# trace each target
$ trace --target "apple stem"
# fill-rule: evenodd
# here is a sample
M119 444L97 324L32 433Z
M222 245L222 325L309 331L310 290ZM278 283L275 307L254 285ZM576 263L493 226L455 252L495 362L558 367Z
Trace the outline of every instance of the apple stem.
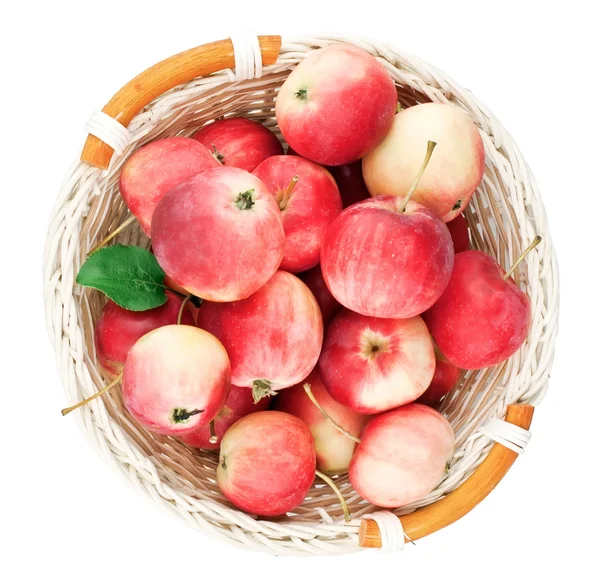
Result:
M253 399L255 404L265 397L272 396L276 395L276 391L272 389L272 385L270 381L265 379L258 379L253 381L252 388L252 393Z
M506 273L503 278L505 281L509 278L524 258L542 241L542 236L536 235L532 242L518 258L508 271Z
M329 420L334 427L340 432L347 437L355 442L355 443L360 444L361 440L346 430L336 422L333 419L324 409L320 404L312 392L311 387L309 383L305 383L303 387L307 395L311 401L319 410L324 417Z
M427 151L422 165L414 181L409 190L405 196L396 207L399 214L400 213L404 213L407 206L423 175L430 160L437 143L433 141L428 141L427 146Z
M183 316L184 310L187 304L192 297L192 295L188 294L183 300L179 310L177 321L177 325L181 325L182 318Z
M114 378L112 382L102 389L88 398L79 402L71 407L65 408L61 410L61 414L64 416L77 409L87 404L98 397L100 397L111 389L121 381L123 374L122 371L119 375Z
M278 202L279 208L283 211L286 207L288 203L291 196L293 190L299 179L299 175L294 175L291 179L288 185L281 198Z
M218 442L218 438L216 434L215 427L215 423L213 418L209 424L209 428L210 434L209 441L212 445Z
M132 215L106 237L102 241L96 245L89 251L88 256L89 256L107 244L111 240L115 237L128 226L136 220L135 216Z
M351 520L351 516L346 502L344 498L339 489L331 478L325 474L318 470L315 470L315 474L329 485L332 489L340 501L341 506L344 514L344 518L347 523Z

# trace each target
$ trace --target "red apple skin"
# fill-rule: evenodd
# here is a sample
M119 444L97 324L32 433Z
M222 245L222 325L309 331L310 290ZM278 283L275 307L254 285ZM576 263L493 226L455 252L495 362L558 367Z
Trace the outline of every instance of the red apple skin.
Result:
M464 214L459 214L456 218L446 223L451 235L454 247L455 254L465 251L470 249L470 240L468 224Z
M112 301L107 302L95 326L94 339L97 357L103 368L112 375L116 375L121 372L128 353L137 340L147 333L159 327L176 324L181 306L183 300L167 291L167 302L162 306L149 310L138 312L131 311L120 307ZM182 315L182 324L193 325L193 317L187 305Z
M206 300L222 302L243 299L260 289L275 273L283 256L285 238L280 210L268 189L258 178L241 169L222 166L197 175L177 186L165 195L156 208L152 224L153 251L158 261L170 279L194 295ZM248 196L248 207L244 206L241 196Z
M321 251L321 267L326 284L336 300L349 309L364 315L386 318L409 318L420 314L433 305L443 292L450 278L454 259L454 253L450 234L444 223L429 209L410 201L403 213L398 211L400 200L392 196L382 196L360 202L344 210L330 225L325 235Z
M130 156L123 166L120 175L120 192L132 214L136 217L145 233L150 237L152 216L157 205L167 192L177 185L198 173L220 165L207 148L193 139L182 137L171 137L152 142L140 148Z
M423 320L418 316L408 319L387 319L368 317L346 310L336 316L328 327L319 361L319 371L324 384L334 399L356 411L365 414L373 414L388 410L414 401L424 393L433 378L435 367L435 356L430 334Z
M445 418L435 410L426 406L413 403L377 416L370 420L361 435L361 442L356 451L349 468L349 479L358 494L372 504L386 508L397 508L419 500L434 489L444 477L447 463L452 458L455 440L452 428Z
M358 413L334 400L328 392L323 383L316 368L304 381L297 385L282 391L275 400L276 409L289 413L297 417L307 424L314 438L318 469L328 474L341 474L346 473L356 445L354 441L343 434L325 417L309 398L304 389L304 383L310 384L312 392L318 402L334 421L348 432L357 437L359 436L368 416Z
M317 362L322 345L323 331L322 317L316 300L308 288L300 279L284 271L278 271L261 289L246 299L229 303L203 303L198 312L198 326L210 332L222 342L230 356L232 367L232 382L238 386L252 387L257 380L267 381L274 391L294 385L307 377Z
M440 349L451 363L463 369L481 369L503 362L517 351L527 336L531 319L530 299L516 284L512 278L502 280L505 272L493 258L481 251L469 250L456 255L454 269L448 286L438 301L424 316L431 333Z
M267 397L254 404L251 388L232 385L225 404L214 419L215 433L218 439L216 443L210 443L210 429L208 425L203 425L193 432L182 436L181 440L191 446L203 449L220 449L222 438L228 429L241 418L253 413L266 410L271 402Z
M167 325L151 331L138 340L128 353L123 372L123 400L126 408L139 423L149 430L165 435L180 436L196 430L199 426L207 424L215 417L224 405L230 388L231 372L229 358L223 346L214 336L194 326L184 325ZM189 417L177 419L177 414L182 410L189 412Z
M458 381L460 376L461 370L448 361L435 344L434 347L435 355L436 359L434 376L429 386L423 395L416 402L426 405L435 405L446 395L451 391Z
M205 126L195 133L192 137L211 151L216 158L224 165L238 168L251 172L263 161L271 156L283 154L283 148L276 136L267 128L255 121L244 118L231 118L215 121Z
M397 101L397 92L391 76L377 60L362 49L346 44L337 44L311 52L290 74L280 89L276 102L276 116L279 127L286 141L295 152L322 165L335 166L353 162L364 156L382 141L393 123Z
M360 201L368 199L370 195L363 178L362 171L362 165L361 161L329 168L338 186L342 200L343 208L346 208Z
M326 228L342 210L340 194L334 179L326 169L315 163L298 156L279 155L271 157L261 163L253 172L267 187L273 195L281 210L285 235L285 243L284 254L280 268L289 272L296 273L314 267L319 261L321 245ZM295 175L299 178L287 202L284 198L284 193Z
M237 422L226 432L221 445L219 463L217 470L217 482L222 492L234 505L248 513L261 516L278 516L290 511L302 503L311 486L315 476L316 458L313 438L306 424L292 415L278 411L263 411L248 415Z
M316 299L322 315L324 327L326 327L338 311L342 308L339 302L336 300L328 289L322 274L320 264L313 268L300 274L299 277L308 287Z

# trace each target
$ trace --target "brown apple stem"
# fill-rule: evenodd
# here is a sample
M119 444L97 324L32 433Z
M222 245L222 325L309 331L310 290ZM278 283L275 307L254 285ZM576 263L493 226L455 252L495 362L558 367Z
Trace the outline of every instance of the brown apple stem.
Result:
M358 444L360 444L361 440L346 430L336 422L333 419L324 409L320 404L312 392L311 387L309 383L305 383L303 387L307 395L311 401L319 410L324 417L329 420L334 427L341 433Z
M293 190L299 179L299 175L294 175L291 179L287 187L278 203L280 210L284 210L288 203L291 196Z
M119 375L114 378L112 382L102 389L93 395L86 399L70 407L61 410L61 414L64 416L76 409L77 409L87 404L98 397L100 397L111 389L121 381L123 374L122 371Z
M118 227L99 243L95 246L89 251L88 256L92 254L104 246L128 226L137 219L132 215L124 222Z
M179 311L177 321L177 325L181 325L182 318L183 316L184 310L188 302L192 297L192 295L188 294L183 300Z
M218 442L218 438L216 434L215 428L215 424L214 419L209 423L209 428L210 434L209 441L212 445Z
M339 489L331 478L325 474L318 470L315 470L315 474L329 485L332 489L340 501L341 506L344 514L345 521L348 522L351 520L351 515L346 502L344 498Z
M542 241L542 237L537 234L531 243L517 259L511 267L506 273L503 278L505 281L509 278L524 258Z
M414 181L409 190L405 196L396 207L398 213L402 213L405 211L406 207L418 185L425 171L430 160L437 143L432 141L428 141L427 146L427 151L422 165Z

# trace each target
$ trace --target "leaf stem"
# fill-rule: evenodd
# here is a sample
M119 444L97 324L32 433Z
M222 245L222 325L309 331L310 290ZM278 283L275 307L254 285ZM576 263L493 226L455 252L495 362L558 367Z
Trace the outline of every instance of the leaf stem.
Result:
M112 382L102 389L88 398L79 402L71 407L65 408L61 410L61 414L64 416L77 409L106 393L121 381L123 375L122 371L119 375L114 378Z
M396 207L398 213L405 213L406 207L418 185L425 171L430 160L437 143L433 141L428 141L427 146L427 151L422 165L412 185L406 195Z
M506 273L503 278L503 280L507 280L513 273L524 258L542 241L542 237L537 234L531 243L523 252L517 259L511 267Z
M104 246L128 226L137 219L132 215L120 225L104 239L89 251L88 256L92 254Z
M184 311L185 308L188 302L192 297L192 295L188 294L184 299L182 302L178 315L177 321L177 325L181 325L182 318Z
M345 521L348 522L351 520L351 515L349 509L345 500L339 489L331 478L326 475L319 470L315 470L315 474L329 485L332 489L340 501L344 515Z

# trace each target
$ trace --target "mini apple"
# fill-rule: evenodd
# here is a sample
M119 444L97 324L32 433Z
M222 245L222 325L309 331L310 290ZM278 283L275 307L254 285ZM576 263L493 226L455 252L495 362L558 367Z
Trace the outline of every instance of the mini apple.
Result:
M255 121L245 118L229 118L215 121L208 124L195 133L192 137L210 150L218 161L224 165L238 168L251 172L263 161L269 157L276 155L283 154L283 147L275 135L267 128Z
M346 164L329 168L338 186L342 200L343 207L346 208L357 202L368 199L370 195L363 178L362 171L362 161L357 161L350 164Z
M446 223L463 211L483 177L485 164L484 146L477 127L466 113L456 106L447 104L425 103L404 109L396 115L392 127L382 142L363 159L362 169L366 185L372 196L385 195L404 196L421 164L423 151L428 141L435 141L438 145L427 172L416 189L413 200L430 208Z
M149 430L165 435L180 436L193 431L214 419L225 403L230 387L231 374L230 361L224 347L214 336L196 327L187 325L167 325L147 333L137 341L129 351L124 367L122 388L125 407L138 422Z
M283 256L285 238L281 213L272 195L258 178L241 169L221 166L201 173L180 184L167 193L157 206L152 223L153 251L162 268L173 281L195 296L212 301L234 301L248 297L262 287L276 272Z
M358 494L372 504L386 508L394 508L401 507L421 499L438 485L445 475L448 463L452 457L455 440L452 428L446 419L437 411L427 406L413 403L377 416L369 421L362 433L360 443L351 462L349 470L349 479Z
M336 44L310 52L289 75L281 87L276 100L276 118L284 138L295 152L322 165L335 166L353 162L364 156L382 141L393 123L397 101L397 92L390 74L375 58L362 49L348 44Z
M293 510L302 503L312 484L315 476L316 460L314 441L307 425L295 416L279 411L263 411L248 415L237 422L226 432L221 444L219 462L217 470L217 480L220 490L234 505L248 513L261 516L277 516Z
M327 326L335 314L341 309L341 305L333 296L327 287L322 274L320 265L318 265L309 270L299 274L299 278L306 284L316 299L322 315L324 326Z
M281 210L285 235L284 254L280 268L289 272L296 273L314 267L319 261L322 238L327 227L342 210L340 194L334 179L326 169L315 163L298 156L279 155L271 157L262 162L253 172L267 187L271 191Z
M448 361L447 359L434 343L434 348L436 360L434 375L429 386L423 395L416 402L428 405L433 405L439 402L444 396L448 394L457 383L460 376L461 370Z
M470 249L470 240L468 224L464 214L459 214L456 218L446 223L451 235L453 242L455 254L461 252L465 251Z
M407 319L388 319L368 317L346 310L336 316L327 329L319 362L319 370L323 382L334 399L360 413L372 414L384 411L412 402L424 393L433 378L435 367L435 356L430 334L423 320L418 316Z
M246 299L229 303L205 303L199 308L197 324L214 335L223 343L231 359L233 384L252 388L255 401L263 397L274 394L279 390L294 385L307 377L317 362L322 345L323 333L322 317L316 300L306 285L297 277L284 271L278 271L263 287Z
M167 192L180 183L205 170L220 166L219 162L211 155L208 149L193 139L182 137L171 137L154 141L140 148L130 156L121 169L119 186L121 194L131 213L136 217L145 233L150 237L152 216L158 203Z

